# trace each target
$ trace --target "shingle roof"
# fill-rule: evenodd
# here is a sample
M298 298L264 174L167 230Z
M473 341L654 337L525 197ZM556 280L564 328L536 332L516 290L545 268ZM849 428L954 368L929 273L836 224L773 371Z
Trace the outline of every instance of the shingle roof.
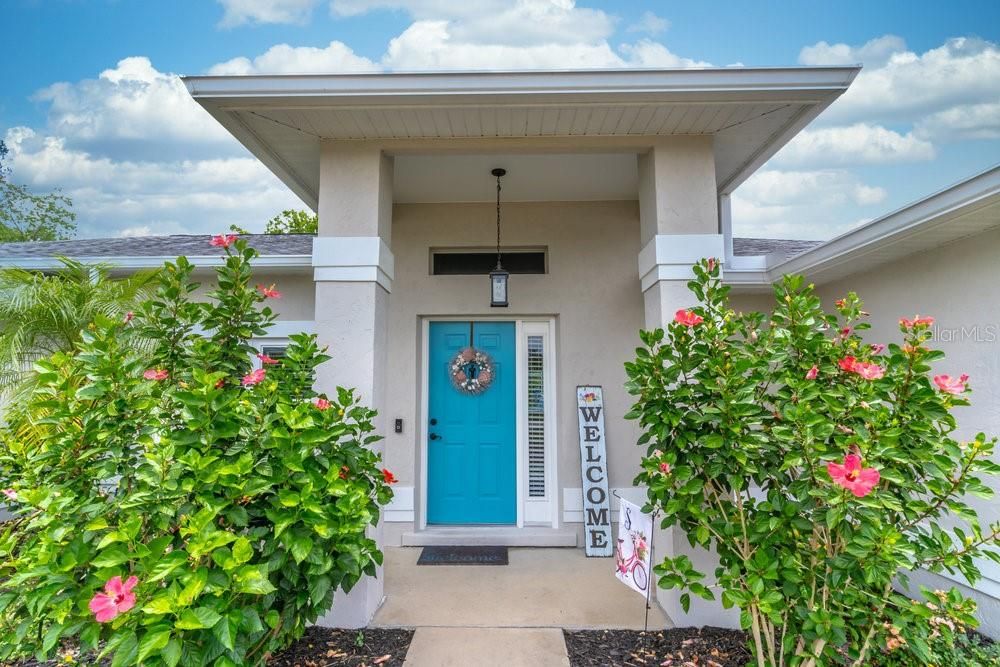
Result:
M749 238L733 238L734 256L747 256L766 255L776 251L790 257L800 254L822 243L822 241Z
M98 257L103 258L128 257L149 257L202 256L219 254L209 245L210 235L173 235L163 236L94 239L76 239L64 241L0 243L0 258L7 259L47 258L61 255L76 258ZM264 256L301 255L311 255L313 236L308 234L278 235L250 234L243 237ZM790 257L818 245L817 241L745 238L734 238L734 254L738 256L763 255L779 251Z
M217 251L209 245L210 235L173 235L161 236L92 239L77 239L62 241L7 243L0 244L0 258L41 258L61 255L75 258L96 257L106 258L123 257L162 257L218 255ZM308 234L278 235L251 234L243 236L263 255L311 255L313 236Z

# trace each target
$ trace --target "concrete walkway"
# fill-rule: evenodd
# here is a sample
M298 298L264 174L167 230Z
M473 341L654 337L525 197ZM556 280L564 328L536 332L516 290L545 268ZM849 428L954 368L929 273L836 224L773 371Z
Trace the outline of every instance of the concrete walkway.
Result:
M613 628L643 629L644 599L614 578L614 559L587 559L582 549L511 549L509 566L416 566L420 548L389 548L385 550L385 602L372 623L379 627L412 627L417 629L405 664L414 667L434 667L447 665L568 666L562 629ZM671 625L654 601L649 612L649 629L662 629Z

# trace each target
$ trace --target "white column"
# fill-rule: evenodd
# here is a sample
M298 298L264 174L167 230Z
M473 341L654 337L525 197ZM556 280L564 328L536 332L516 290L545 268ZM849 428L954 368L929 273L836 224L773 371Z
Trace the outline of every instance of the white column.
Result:
M384 385L387 349L387 314L393 275L393 257L391 252L392 160L383 154L378 145L365 142L323 142L321 149L319 207L319 232L313 250L314 279L316 288L315 323L319 345L326 346L332 359L317 369L317 390L335 395L337 385L356 388L364 403L380 411L376 424L379 433L385 434ZM340 591L335 594L333 609L318 621L319 625L354 628L366 626L383 600L383 573L380 567L375 578L365 577L347 595ZM368 535L382 547L382 521Z
M700 259L708 257L725 258L724 239L720 229L712 136L663 137L638 159L640 218L642 246L638 260L639 272L645 307L645 325L647 329L665 327L673 318L677 310L694 306L697 298L687 289L687 283L693 276L691 266ZM684 612L679 602L680 590L655 589L657 602L678 626L703 625L738 627L738 612L723 610L720 603L708 603L693 595L689 614ZM673 528L665 530L656 527L654 537L654 549L657 560L684 554L711 580L717 561L715 554L701 549L692 549L681 531Z

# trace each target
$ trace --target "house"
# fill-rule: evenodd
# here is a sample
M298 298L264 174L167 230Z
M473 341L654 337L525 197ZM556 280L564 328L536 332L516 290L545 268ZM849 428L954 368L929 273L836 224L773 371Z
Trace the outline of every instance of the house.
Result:
M314 331L333 359L320 368L319 390L352 385L379 410L385 462L400 481L374 537L383 545L472 544L583 546L583 501L577 421L577 385L603 386L610 487L630 493L639 458L637 426L623 419L632 402L624 389L623 362L633 355L639 329L660 326L693 300L685 287L693 261L708 256L721 257L736 307L767 309L769 286L787 270L813 275L826 299L852 288L867 298L880 319L872 333L889 338L898 315L936 311L941 322L989 314L980 301L1000 298L986 288L989 274L943 258L966 246L989 268L989 252L998 248L997 170L940 195L826 243L732 238L729 194L849 87L858 67L825 68L191 77L184 80L193 97L320 216L318 236L251 237L262 254L256 270L283 291L273 338L257 341L262 348L279 346L291 331ZM0 265L48 268L55 254L113 262L124 269L156 265L183 252L206 274L221 261L203 236L0 245ZM1000 431L1000 421L983 394L1000 389L985 366L998 364L995 349L962 343L949 361L982 378L969 428ZM382 577L362 581L323 622L358 627L369 621L383 599ZM718 609L701 605L685 621L674 591L660 591L659 602L679 624L721 623ZM487 354L487 365L469 366L455 357L470 344ZM497 252L509 275L507 296L492 289ZM670 552L688 547L680 535L660 534L655 547ZM485 369L487 390L468 385L465 369ZM982 287L955 295L956 284Z

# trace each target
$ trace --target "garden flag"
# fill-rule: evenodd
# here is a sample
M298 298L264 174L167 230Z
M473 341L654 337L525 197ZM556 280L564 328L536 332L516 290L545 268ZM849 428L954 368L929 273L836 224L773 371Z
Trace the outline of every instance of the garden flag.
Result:
M652 575L651 568L652 517L642 512L640 507L624 499L620 499L620 507L618 537L615 548L616 568L616 576L624 583L644 596L648 595L649 581Z

